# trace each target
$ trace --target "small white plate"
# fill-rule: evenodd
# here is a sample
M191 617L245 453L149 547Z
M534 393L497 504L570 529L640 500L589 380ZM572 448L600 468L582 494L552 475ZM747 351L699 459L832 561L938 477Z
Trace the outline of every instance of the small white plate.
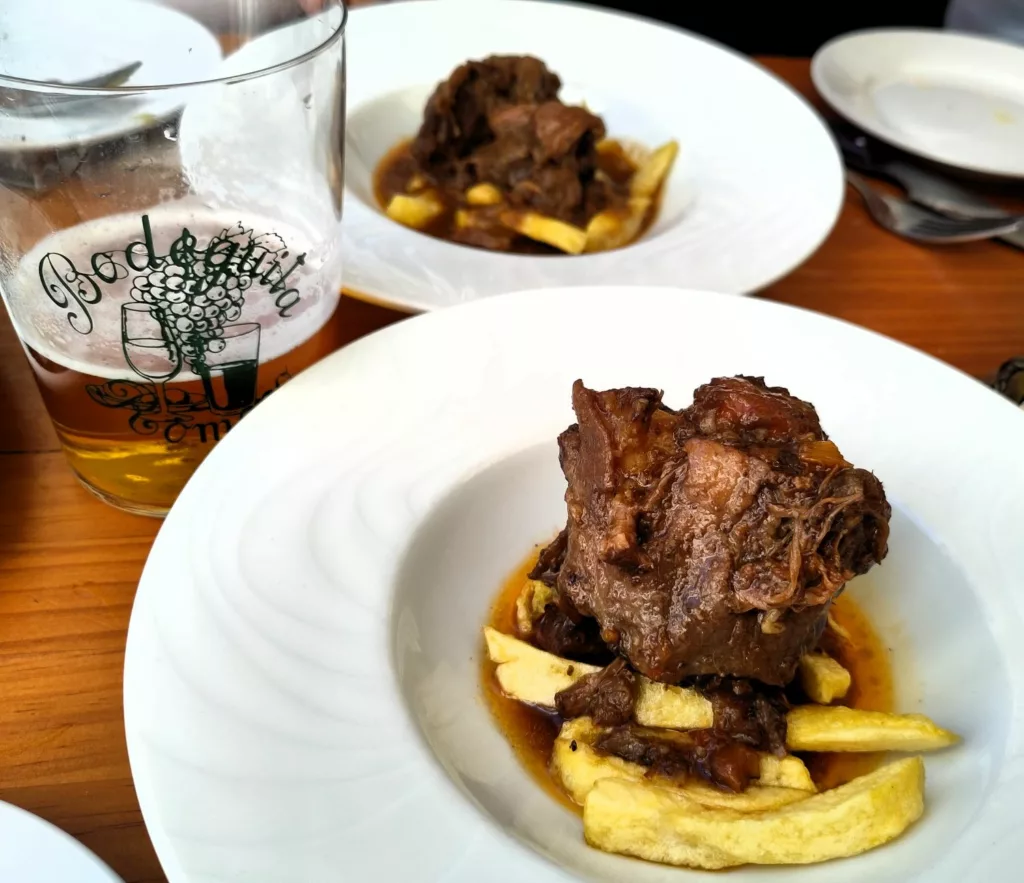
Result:
M917 155L969 171L1004 177L1024 177L1024 48L992 39L942 31L879 29L859 32L837 38L821 48L812 60L812 79L821 96L840 114L873 135Z
M0 880L11 883L122 883L120 879L97 857L77 840L48 822L11 804L0 802Z
M0 4L0 75L40 81L71 81L94 77L139 60L143 63L123 87L165 86L200 81L211 76L221 58L220 44L211 32L196 20L163 5L123 0L6 0ZM169 117L181 106L182 93L172 89L93 104L79 112L65 110L49 115L22 115L0 114L0 150L22 151L76 145L82 146L121 136Z
M409 309L432 309L516 289L571 284L674 284L740 294L762 288L800 264L821 244L836 220L843 195L841 168L832 140L814 111L791 89L756 64L701 37L634 17L573 4L516 0L421 0L356 9L350 17L349 32L345 223L346 287ZM564 81L563 98L586 104L605 119L610 136L636 139L653 147L674 137L681 147L657 222L641 241L618 251L578 257L505 255L447 243L402 227L385 217L372 195L372 172L385 152L400 140L416 134L429 93L459 64L491 54L532 54L544 60Z
M557 802L521 768L480 697L481 630L498 587L534 544L549 539L565 523L564 482L558 463L557 434L573 421L569 386L579 376L598 389L629 384L665 387L669 406L686 406L695 387L717 375L759 374L816 404L824 426L851 461L880 475L894 509L885 564L849 585L892 651L898 709L925 713L964 736L961 746L927 757L927 813L893 845L852 859L803 868L731 870L729 883L991 883L1020 879L1020 830L1024 822L1024 634L1024 413L976 381L900 344L842 322L761 300L670 289L617 287L534 291L425 314L363 339L309 369L258 406L205 460L161 528L138 589L127 641L124 686L126 731L133 776L149 832L170 883L333 883L338 880L545 883L570 880L693 883L711 878L607 855L585 847L579 817Z

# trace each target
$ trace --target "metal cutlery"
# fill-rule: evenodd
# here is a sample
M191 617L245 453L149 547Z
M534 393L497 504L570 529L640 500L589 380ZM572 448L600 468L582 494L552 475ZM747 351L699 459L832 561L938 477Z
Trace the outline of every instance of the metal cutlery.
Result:
M1011 219L1012 215L969 187L947 178L929 169L903 159L896 152L845 123L831 121L830 126L837 140L847 166L874 177L882 177L900 186L911 201L949 217L964 218ZM1024 228L997 237L1002 241L1024 249Z
M1018 230L1024 222L1024 217L1010 216L1003 218L951 218L935 214L904 199L879 192L859 173L847 169L845 180L860 193L874 220L890 232L912 240L935 244L971 242L1008 234Z
M10 112L27 115L44 114L73 105L77 107L84 103L98 100L102 96L86 93L55 94L47 92L38 92L10 87L0 87L0 109ZM52 81L52 85L88 89L113 88L124 85L143 64L139 60L97 76L70 82Z

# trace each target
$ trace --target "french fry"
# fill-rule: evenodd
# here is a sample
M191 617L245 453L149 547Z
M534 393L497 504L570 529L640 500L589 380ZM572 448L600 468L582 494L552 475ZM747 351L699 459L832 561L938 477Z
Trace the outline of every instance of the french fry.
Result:
M542 651L525 642L486 626L484 631L489 657L497 664L496 675L502 690L513 699L548 708L555 708L555 694L569 687L584 675L598 671L599 667L570 661ZM646 726L669 726L679 729L698 729L713 726L713 712L710 702L694 690L661 684L640 676L638 701L635 712L637 722Z
M528 580L517 598L516 607L516 623L519 634L527 636L532 633L534 623L540 618L548 604L554 602L555 598L554 590L539 580Z
M787 715L787 747L792 751L818 751L859 752L936 750L956 743L960 739L922 715L901 715L831 706L808 705L791 709ZM491 660L498 663L497 676L502 689L514 699L554 709L556 693L570 686L583 675L597 671L598 667L562 659L488 627L484 630ZM664 685L639 675L639 693L634 715L636 722L645 726L686 730L706 728L713 726L713 710L710 702L693 689Z
M662 684L640 676L639 680L640 686L634 714L637 723L651 727L669 727L677 729L698 729L711 727L713 723L713 710L710 702L695 690Z
M551 759L552 768L570 797L581 806L598 781L605 778L619 778L635 782L650 780L678 790L704 806L730 808L742 812L760 812L805 798L815 790L812 783L808 789L780 786L778 779L782 767L778 763L779 759L767 754L761 755L761 775L757 783L741 793L726 792L698 780L680 782L664 779L649 779L646 767L612 756L601 755L592 746L601 731L590 719L585 717L565 722L555 741ZM809 784L811 776L798 758L787 758L801 767Z
M918 714L903 715L833 706L808 705L792 709L787 716L787 747L794 751L870 752L893 751L915 752L941 749L957 743L960 739L955 734L939 727L926 716Z
M440 200L431 192L415 195L397 194L392 197L387 206L386 211L387 216L398 223L414 229L421 229L425 227L444 210Z
M572 662L542 651L529 644L487 626L484 630L489 657L497 664L496 675L499 685L506 694L522 702L554 709L556 693L569 687L583 676L601 670L596 666Z
M576 255L581 254L586 246L587 234L585 230L555 219L531 212L506 211L501 214L500 219L503 224L518 233L536 241L543 242L569 254Z
M911 757L889 764L844 785L769 811L749 814L727 809L710 809L678 791L649 783L610 778L600 779L587 796L584 807L584 834L589 845L607 851L685 867L718 869L745 864L806 864L859 854L896 838L923 814L924 768L921 757Z
M803 688L809 698L815 702L827 705L836 699L844 697L851 686L851 675L841 664L823 652L807 653L799 661L799 671Z
M678 142L670 141L656 149L644 163L639 167L630 184L632 197L653 198L663 184L672 167L678 153L679 147Z
M469 188L466 192L465 197L468 204L476 206L488 206L500 204L503 200L501 192L497 187L489 183L480 183Z
M737 793L726 791L700 780L690 780L674 786L688 798L704 807L711 808L727 809L742 813L760 813L800 801L812 796L814 792L770 785L752 784L744 791Z
M760 771L759 784L763 786L772 786L809 792L816 792L817 788L807 767L801 759L792 755L787 755L781 758L768 753L762 753L760 760Z
M651 200L647 198L634 197L629 199L625 212L611 209L600 212L592 217L586 229L587 238L585 251L589 253L605 251L623 247L633 241L639 234L651 205Z

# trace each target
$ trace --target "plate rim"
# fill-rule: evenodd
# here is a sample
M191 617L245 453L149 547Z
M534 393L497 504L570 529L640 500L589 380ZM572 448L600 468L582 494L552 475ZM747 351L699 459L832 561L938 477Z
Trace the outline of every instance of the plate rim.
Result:
M811 58L810 71L812 82L816 90L832 111L869 134L891 146L949 169L972 173L996 180L1015 181L1024 179L1024 162L1019 166L1018 171L995 170L990 166L967 163L954 163L925 148L921 148L901 138L890 129L876 124L860 115L851 115L849 106L837 100L834 92L826 84L826 80L822 73L823 67L827 62L827 53L843 43L866 37L885 36L921 36L954 42L993 45L1024 53L1024 47L993 36L938 28L876 27L858 29L832 38L822 45Z
M90 878L98 883L123 883L122 879L104 861L77 838L47 819L8 801L0 801L0 825L6 813L18 819L17 824L35 827L46 832L47 838L55 844L61 843L60 851L65 854L74 854L81 862L82 870L89 870ZM38 860L39 855L29 856L35 864Z

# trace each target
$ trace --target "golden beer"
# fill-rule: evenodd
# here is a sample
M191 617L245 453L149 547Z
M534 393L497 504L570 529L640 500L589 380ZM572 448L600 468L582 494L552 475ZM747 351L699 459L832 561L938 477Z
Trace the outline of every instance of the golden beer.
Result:
M109 217L50 236L27 254L5 295L44 400L72 469L88 489L114 505L142 513L163 514L205 456L249 410L298 372L337 348L342 342L334 317L339 297L339 258L335 250L317 250L302 231L262 217L245 217L228 223L224 215L201 209L162 206L149 215Z
M108 393L120 401L116 408L100 408L88 391L108 384L104 378L87 375L57 363L25 346L41 392L71 468L87 488L100 495L141 510L168 510L189 477L218 441L236 424L239 415L213 412L174 412L174 404L195 401L206 395L201 381L165 384L158 391L127 380L108 385ZM318 333L282 357L259 366L259 376L268 380L257 386L256 403L299 371L338 348L342 342L338 328L330 319ZM228 399L223 377L214 380L215 395ZM161 397L168 405L167 419L161 420L156 408Z

